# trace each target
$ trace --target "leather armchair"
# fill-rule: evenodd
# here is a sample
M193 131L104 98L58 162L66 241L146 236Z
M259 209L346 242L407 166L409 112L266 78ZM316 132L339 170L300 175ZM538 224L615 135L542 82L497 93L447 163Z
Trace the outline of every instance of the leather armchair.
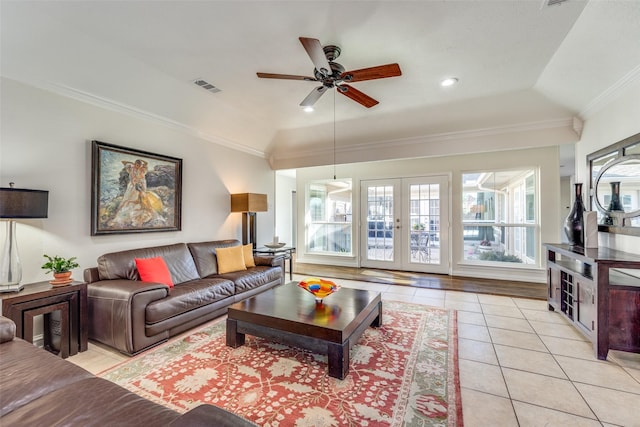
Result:
M62 359L27 342L15 337L15 324L10 319L0 316L0 412L0 425L19 427L40 425L97 426L113 425L122 426L220 426L249 427L255 424L221 408L211 405L201 405L182 414L141 397L120 386L98 377L66 360Z

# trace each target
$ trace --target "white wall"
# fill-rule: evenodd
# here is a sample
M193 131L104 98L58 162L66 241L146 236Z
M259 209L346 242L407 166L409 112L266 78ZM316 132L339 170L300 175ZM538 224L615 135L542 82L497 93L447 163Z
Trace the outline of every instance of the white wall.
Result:
M23 284L48 279L40 267L43 261L42 254L77 256L81 267L74 271L74 277L80 279L84 268L94 266L99 255L111 251L181 242L234 238L241 239L241 214L230 214L229 194L237 192L266 193L269 200L269 211L258 214L258 242L267 242L273 237L274 221L274 174L265 159L219 146L160 124L105 109L28 86L3 77L1 81L0 184L6 188L11 180L16 183L16 187L49 190L49 218L40 220L26 220L18 222L17 237L23 268ZM91 139L183 159L182 231L174 232L90 236L91 160ZM1 226L0 237L4 243L6 231Z
M276 171L276 175L275 179L276 183L276 224L275 229L280 241L287 243L287 246L295 246L293 239L293 205L292 192L296 190L296 179L294 171Z
M585 120L583 131L580 141L576 145L576 182L589 183L589 173L586 159L589 154L640 132L640 78L620 91L623 95L602 109ZM599 244L604 246L631 253L640 254L640 237L612 234L599 232Z
M452 273L461 276L481 277L544 282L546 278L543 255L539 256L541 265L534 269L526 268L509 270L480 266L466 265L461 261L463 249L461 232L462 190L461 174L465 172L499 169L513 169L525 167L540 168L539 180L541 199L539 209L541 229L541 242L560 242L560 201L559 151L557 146L523 150L513 150L479 154L424 158L418 159L361 163L337 166L337 179L353 178L353 202L354 222L359 218L360 206L360 181L371 179L436 175L450 175L451 215L451 247ZM321 263L350 266L359 266L359 236L354 223L354 257L330 257L304 253L305 223L301 220L298 225L297 257L300 262ZM297 169L298 218L303 219L305 215L305 187L309 181L333 177L333 166ZM541 245L538 250L542 252Z

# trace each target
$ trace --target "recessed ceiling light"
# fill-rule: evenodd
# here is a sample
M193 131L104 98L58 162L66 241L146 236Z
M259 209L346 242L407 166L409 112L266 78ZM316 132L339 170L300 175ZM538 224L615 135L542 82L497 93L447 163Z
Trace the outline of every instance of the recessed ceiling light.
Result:
M448 87L453 85L457 83L458 81L458 79L454 77L449 77L451 78L446 78L442 80L440 84L441 84L442 87Z
M313 110L315 109L311 106L307 106L303 108L303 111L307 112L307 113L315 111Z

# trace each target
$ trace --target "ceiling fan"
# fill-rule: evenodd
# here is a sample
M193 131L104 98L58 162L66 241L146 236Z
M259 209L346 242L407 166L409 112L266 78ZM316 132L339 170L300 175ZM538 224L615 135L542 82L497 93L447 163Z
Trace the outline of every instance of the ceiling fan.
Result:
M361 81L401 76L400 66L396 63L350 71L346 71L342 65L333 61L340 55L341 50L338 46L330 45L322 47L318 39L300 37L299 39L314 65L314 77L294 75L266 73L258 72L257 76L261 78L313 81L321 82L321 86L314 88L308 96L301 102L300 106L307 107L313 106L327 90L334 88L340 93L368 108L375 106L380 102L347 84Z

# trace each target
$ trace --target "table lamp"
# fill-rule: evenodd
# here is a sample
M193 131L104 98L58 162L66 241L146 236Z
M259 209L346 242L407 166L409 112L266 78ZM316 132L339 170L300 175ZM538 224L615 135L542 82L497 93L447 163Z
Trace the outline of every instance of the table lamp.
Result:
M267 194L243 193L239 194L231 194L231 212L242 212L243 214L242 228L243 236L243 245L245 244L252 243L254 250L256 247L256 238L257 234L256 219L256 212L263 212L267 211Z
M6 240L0 263L0 292L18 292L24 287L20 283L22 276L22 270L18 252L16 236L16 224L15 219L27 219L48 218L48 191L24 189L14 189L14 183L10 183L10 187L0 187L0 219L8 219Z

